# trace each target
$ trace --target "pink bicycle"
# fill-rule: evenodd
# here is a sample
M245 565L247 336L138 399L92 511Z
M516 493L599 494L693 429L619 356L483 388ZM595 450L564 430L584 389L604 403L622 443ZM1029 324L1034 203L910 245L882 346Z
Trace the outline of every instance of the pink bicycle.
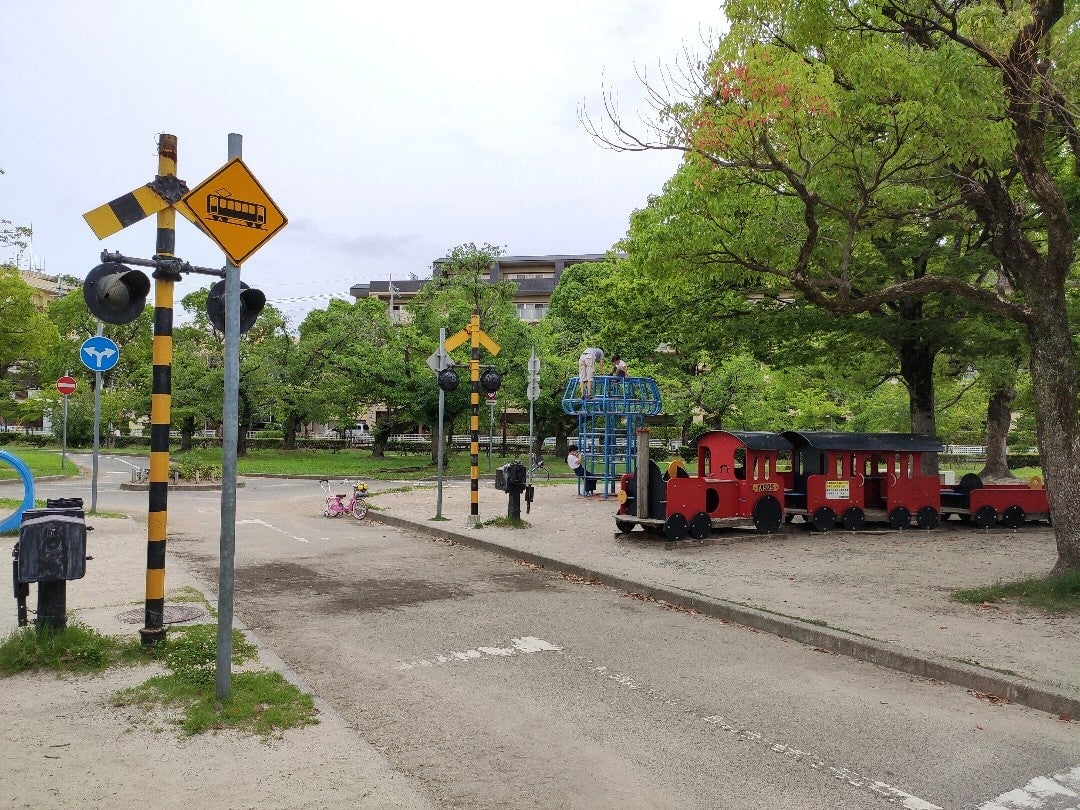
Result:
M369 508L365 498L368 488L367 484L362 482L351 482L347 480L341 482L347 487L351 485L352 491L351 495L333 493L328 479L321 479L320 485L326 495L326 505L324 511L324 517L337 517L344 514L352 514L356 519L361 520L365 518Z

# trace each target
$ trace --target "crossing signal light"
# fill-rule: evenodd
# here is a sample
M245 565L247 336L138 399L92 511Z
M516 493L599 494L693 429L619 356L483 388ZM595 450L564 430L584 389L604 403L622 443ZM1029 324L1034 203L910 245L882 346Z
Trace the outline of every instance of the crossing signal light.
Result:
M83 286L84 299L91 313L101 321L111 324L125 324L136 320L143 311L150 288L150 280L146 274L116 262L107 262L94 267L87 276Z
M452 364L442 369L438 374L437 380L439 388L447 393L454 391L458 386L460 381L457 372Z
M261 290L250 288L245 282L240 282L240 333L245 333L253 326L258 316L267 302L264 294ZM210 289L206 305L208 317L215 329L224 334L225 329L225 288L226 282L222 280L214 284Z
M501 384L502 376L494 367L489 367L479 376L479 382L484 391L488 393L493 393L497 392Z

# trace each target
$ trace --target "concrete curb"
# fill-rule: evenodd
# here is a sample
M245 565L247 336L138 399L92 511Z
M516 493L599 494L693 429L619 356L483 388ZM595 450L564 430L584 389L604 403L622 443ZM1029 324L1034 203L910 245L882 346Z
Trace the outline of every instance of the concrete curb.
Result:
M984 669L974 665L916 652L897 645L854 635L797 618L774 613L680 589L651 586L530 552L519 550L471 535L439 527L437 522L430 525L374 511L369 518L394 527L413 530L432 537L448 539L465 546L522 560L549 570L600 583L619 590L642 595L717 618L879 666L890 668L904 673L947 683L978 692L1000 696L1012 702L1060 716L1080 719L1080 696L1019 677Z
M169 482L167 487L171 491L215 491L220 490L222 486L221 482L202 484L184 483L176 484ZM119 484L119 489L127 491L149 491L149 483L142 484L126 483ZM240 488L244 487L244 482L237 482L236 487Z

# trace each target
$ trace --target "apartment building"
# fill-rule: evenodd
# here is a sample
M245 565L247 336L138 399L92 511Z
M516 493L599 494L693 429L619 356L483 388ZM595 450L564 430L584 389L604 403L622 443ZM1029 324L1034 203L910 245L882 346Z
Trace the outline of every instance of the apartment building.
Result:
M607 254L577 254L571 255L521 256L500 256L488 271L481 276L482 280L492 283L507 280L515 282L518 286L513 300L520 319L527 322L537 322L546 316L552 294L564 270L574 264L605 261ZM356 299L374 297L386 302L391 320L397 322L405 318L405 306L429 279L414 278L378 280L352 286L349 293ZM441 258L432 263L433 278L446 276L449 259Z
M21 279L31 287L34 304L39 311L44 312L48 303L63 294L60 284L59 276L54 276L38 271L19 268L18 273Z

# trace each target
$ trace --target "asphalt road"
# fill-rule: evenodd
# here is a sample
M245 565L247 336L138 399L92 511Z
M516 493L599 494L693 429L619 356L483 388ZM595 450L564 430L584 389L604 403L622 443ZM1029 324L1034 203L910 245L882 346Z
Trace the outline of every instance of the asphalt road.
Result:
M317 480L250 479L237 496L235 616L262 639L322 697L438 805L447 807L872 808L890 804L911 808L976 808L1040 775L1073 765L1080 749L1075 726L1041 712L983 701L961 689L910 677L687 612L671 610L596 584L566 579L508 559L390 528L376 520L325 519ZM220 516L218 493L171 491L168 551L211 587L217 587ZM131 462L102 457L98 507L145 515L146 493L118 491ZM63 495L62 485L45 485L38 497ZM1050 798L1040 808L1073 807Z

